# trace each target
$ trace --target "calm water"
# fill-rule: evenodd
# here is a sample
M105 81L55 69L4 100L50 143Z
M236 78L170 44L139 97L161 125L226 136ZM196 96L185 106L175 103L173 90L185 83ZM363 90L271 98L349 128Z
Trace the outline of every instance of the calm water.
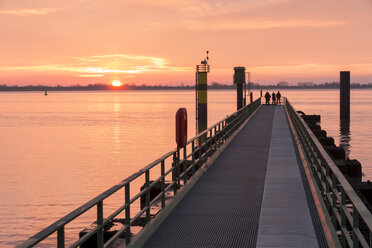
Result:
M0 247L13 246L42 229L118 182L175 147L174 136L174 115L179 107L187 107L189 122L189 137L194 136L195 124L194 91L101 92L52 92L46 97L42 92L0 93L0 155L1 159L0 170ZM322 127L339 143L342 137L342 144L348 146L350 158L357 158L362 162L365 181L372 178L372 155L369 151L372 143L372 90L354 90L351 95L352 99L350 132L349 136L340 136L339 112L338 105L339 96L337 90L314 90L310 91L291 90L281 92L288 97L297 110L301 110L308 114L322 114ZM235 91L209 91L208 96L209 126L236 110ZM92 220L88 220L73 225L72 229L79 230ZM254 91L255 98L259 94Z

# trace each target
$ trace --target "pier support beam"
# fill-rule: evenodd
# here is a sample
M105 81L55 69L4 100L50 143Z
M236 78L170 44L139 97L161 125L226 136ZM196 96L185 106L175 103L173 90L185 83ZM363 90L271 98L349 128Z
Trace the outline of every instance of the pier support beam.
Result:
M245 83L245 67L234 67L234 84L238 85L237 86L237 110L241 109L243 106L243 86Z
M340 119L343 120L350 120L350 71L340 71Z

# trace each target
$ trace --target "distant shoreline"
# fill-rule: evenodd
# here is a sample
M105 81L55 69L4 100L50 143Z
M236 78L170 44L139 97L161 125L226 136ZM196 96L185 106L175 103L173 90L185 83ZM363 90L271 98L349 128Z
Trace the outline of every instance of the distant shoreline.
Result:
M16 86L0 85L0 91L12 92L13 91L80 91L99 91L103 90L116 91L125 91L148 90L195 90L195 86L164 86L158 85L154 86L146 85L128 85L126 84L122 86L116 87L110 85L102 84L89 84L91 85L83 86L78 85L72 86L49 86L39 85L35 86L31 85L25 86ZM310 89L339 89L339 82L333 82L331 83L309 85L260 85L255 83L251 83L247 86L247 90L256 90L277 89L281 90L292 89ZM212 83L211 85L208 85L208 89L213 90L223 90L234 89L237 87L234 84L228 85L216 83ZM372 84L359 84L353 83L351 85L351 89L372 89Z

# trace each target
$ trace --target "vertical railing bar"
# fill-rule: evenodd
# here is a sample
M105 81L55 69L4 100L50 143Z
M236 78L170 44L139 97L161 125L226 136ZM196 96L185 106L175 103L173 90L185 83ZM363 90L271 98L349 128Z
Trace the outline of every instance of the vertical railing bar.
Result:
M150 219L150 173L148 168L145 172L145 186L146 192L145 196L146 206L146 224L149 223Z
M215 127L215 144L216 150L218 149L219 145L219 129L218 131L219 127L219 125L218 123Z
M165 174L164 176L165 172L165 163L163 159L161 162L161 187L162 199L161 197L162 204L162 208L166 207L165 206Z
M337 218L335 210L337 203L337 198L335 192L337 189L336 177L333 172L332 175L332 207L332 222L336 230L337 228Z
M186 174L187 168L187 164L186 159L187 155L186 144L183 149L183 164L182 162L183 167L184 181L184 186L187 182L187 172Z
M214 134L213 138L214 142L214 148L216 152L217 148L217 126L215 126L214 129Z
M126 244L129 244L130 242L131 237L130 230L131 232L130 223L131 219L130 218L130 183L128 182L129 183L125 185L125 202L126 206L125 211L125 224L126 228L125 235Z
M221 145L221 121L218 125L218 133L217 137L218 143L218 147L222 146Z
M353 204L353 248L359 248L359 240L356 233L356 230L359 230L359 214L355 206Z
M224 120L222 124L223 134L227 133L226 132L226 120ZM225 139L224 138L224 140L225 140Z
M326 191L326 195L327 207L329 211L333 211L332 208L331 204L332 204L329 200L328 195L329 197L331 185L329 184L329 180L328 180L330 177L330 169L327 163L326 165L326 172L325 181Z
M321 176L320 180L321 182L321 187L320 189L322 194L324 194L326 189L324 188L323 183L325 180L325 176L323 168L327 167L325 166L325 162L323 156L321 159Z
M199 168L202 164L202 150L201 152L202 147L201 140L202 142L201 136L199 136L198 141L198 156L199 154L198 158Z
M176 162L177 170L177 184L178 190L181 186L180 169L180 149L181 148L177 147L177 156L176 154L177 158Z
M64 226L60 227L57 231L57 248L65 248L65 235Z
M102 200L97 203L97 248L103 248L104 243L103 230L103 202Z
M223 136L224 132L223 127L223 122L221 122L220 133L220 140L221 146L224 142L223 141Z
M214 129L210 129L210 133L209 131L210 135L209 142L208 141L209 145L208 143L208 149L206 150L211 150L213 145L213 143L212 145L213 141L212 130Z
M343 188L341 188L341 230L344 230L345 230L346 226L346 216L344 210L346 206L346 194ZM345 234L341 231L341 245L342 247L346 247L347 245L346 241L347 242Z
M192 144L192 149L191 147L192 151L192 168L191 173L192 171L192 177L195 173L195 142L193 139Z
M222 140L221 142L222 135L222 129L221 131L222 127L222 123L220 121L219 126L219 146L221 146L221 145Z
M177 172L177 152L174 152L173 154L172 171L172 182L174 186L173 185L173 190L175 196L177 192L177 186L178 188L177 181L177 174L176 176Z

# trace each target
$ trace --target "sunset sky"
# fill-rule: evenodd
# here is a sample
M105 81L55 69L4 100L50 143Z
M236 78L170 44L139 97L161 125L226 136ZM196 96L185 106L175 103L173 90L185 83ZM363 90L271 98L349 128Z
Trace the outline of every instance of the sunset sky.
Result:
M116 79L123 83L176 85L182 83L193 84L195 67L205 56L205 51L209 49L211 70L209 82L215 81L223 83L232 82L233 66L245 66L252 74L252 81L264 84L286 81L293 83L301 81L310 81L319 83L327 81L338 81L339 70L351 70L352 82L372 83L372 0L223 0L186 0L182 1L168 0L31 0L0 0L0 84L17 85L39 84L50 85L66 85L96 83L110 83Z

